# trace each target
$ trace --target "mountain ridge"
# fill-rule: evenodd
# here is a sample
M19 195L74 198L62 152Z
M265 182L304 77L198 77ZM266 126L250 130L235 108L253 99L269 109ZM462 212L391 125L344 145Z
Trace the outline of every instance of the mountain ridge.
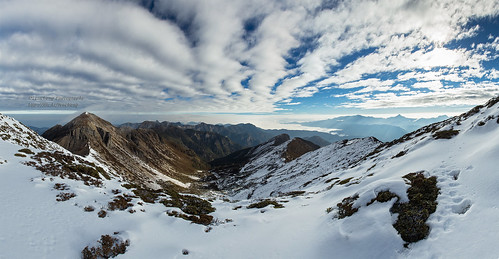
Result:
M173 183L177 186L189 189L195 182L191 177L198 177L202 176L201 170L207 169L207 165L193 152L182 146L171 142L163 138L153 131L148 129L135 129L117 128L110 123L93 114L85 112L63 126L57 125L45 132L42 137L52 140L76 154L84 156L90 156L114 169L120 175L126 179L139 185L144 185L151 188L158 188L165 182Z

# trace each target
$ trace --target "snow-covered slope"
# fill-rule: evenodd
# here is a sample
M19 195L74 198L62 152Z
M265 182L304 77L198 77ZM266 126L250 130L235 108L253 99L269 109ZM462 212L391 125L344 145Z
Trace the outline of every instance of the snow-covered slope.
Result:
M254 196L264 198L274 187L279 188L272 199L285 207L248 208L255 200L235 200L234 196L212 195L216 211L210 214L216 219L210 226L204 226L166 215L173 210L161 204L139 203L141 199L131 198L132 207L124 211L108 211L106 218L99 218L96 213L117 195L131 194L117 179L103 180L103 186L89 186L78 180L63 179L57 176L50 177L25 164L29 157L14 156L23 146L11 141L0 141L0 201L5 213L0 213L0 258L78 258L84 246L95 244L100 235L117 233L121 238L130 240L130 245L121 258L367 258L497 258L499 248L496 244L499 239L499 209L497 204L499 177L497 162L499 155L499 104L497 99L462 116L423 128L397 141L376 147L361 139L316 150L286 164L275 160L277 168L270 173L262 167L254 172L265 172L255 176ZM393 197L386 202L372 201L384 190L399 196L399 203L410 200L406 192L410 186L403 176L420 171L427 177L435 176L439 191L436 209L426 220L431 229L427 238L404 246L404 242L393 225L398 215L389 211L397 200ZM358 209L353 215L341 218L337 204L346 198L359 196L351 202L351 208ZM371 154L364 159L351 158L352 163L342 160L350 157L347 153L360 150ZM74 192L77 196L62 202L56 202L59 192ZM55 190L55 183L64 183L70 191ZM86 206L96 207L94 212L84 212ZM277 192L304 191L277 196ZM267 185L259 182L268 174ZM122 193L113 194L114 188Z
M372 151L382 143L374 138L357 139L340 141L314 151L309 152L292 161L286 163L282 156L292 139L270 149L268 145L264 145L261 149L266 151L257 156L242 167L237 177L228 177L224 178L218 183L219 188L229 190L230 195L237 199L262 198L281 195L289 192L305 190L312 191L319 191L318 185L312 184L327 176L331 175L347 168L353 165Z

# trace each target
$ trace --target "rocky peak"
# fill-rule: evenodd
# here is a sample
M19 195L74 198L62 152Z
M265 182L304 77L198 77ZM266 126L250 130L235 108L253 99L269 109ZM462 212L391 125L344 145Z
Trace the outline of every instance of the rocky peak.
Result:
M321 147L309 141L299 138L295 138L289 142L284 153L283 152L283 157L287 163L288 162L289 162L296 159L297 158L308 152L316 150L320 148Z
M49 140L56 142L70 151L75 154L85 156L90 153L90 146L97 147L101 145L108 146L111 144L112 136L116 130L112 124L91 113L85 112L63 126L57 125L47 130L42 136Z
M193 178L188 176L201 177L199 170L206 169L206 165L199 157L186 147L169 141L150 128L140 128L136 129L131 127L119 128L91 113L83 113L63 126L59 125L55 126L44 133L44 137L57 143L73 153L84 156L91 155L117 172L128 180L140 185L145 185L151 188L157 188L159 183L167 181L188 189Z

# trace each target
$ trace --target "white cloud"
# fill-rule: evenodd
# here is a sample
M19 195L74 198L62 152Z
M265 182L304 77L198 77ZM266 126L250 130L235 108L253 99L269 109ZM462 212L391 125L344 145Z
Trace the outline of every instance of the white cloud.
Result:
M380 106L402 98L419 98L419 94L397 95L389 91L412 92L404 82L413 79L420 82L412 88L424 87L432 91L424 96L430 105L440 101L430 96L443 89L435 82L448 81L463 83L455 91L482 91L480 87L465 88L466 82L475 77L497 78L497 70L485 71L480 62L497 58L499 39L490 38L489 42L476 45L474 49L450 49L443 46L451 40L472 37L481 29L478 25L464 30L464 26L472 18L498 15L499 11L494 0L432 1L378 1L358 0L338 2L336 8L322 9L320 0L286 1L251 0L247 1L213 0L155 0L154 9L149 11L138 5L148 1L60 0L18 1L0 1L0 97L2 108L19 109L26 106L26 98L31 95L62 95L87 97L79 106L91 109L196 112L272 112L278 110L281 104L299 104L293 98L313 98L314 94L331 87L344 89L361 88L347 97L357 101L349 106L373 107L376 100ZM398 71L399 75L389 79L379 79L373 74ZM467 95L458 101L477 100L473 96ZM293 49L303 52L298 57L290 54Z
M435 92L426 92L412 91L397 95L394 93L380 93L368 98L364 95L350 95L344 96L353 100L361 100L361 102L350 103L345 105L345 107L350 107L367 109L398 108L431 107L435 107L467 105L474 105L481 104L493 97L499 95L499 84L497 83L488 82L479 84L469 83L462 85L458 88L445 88Z

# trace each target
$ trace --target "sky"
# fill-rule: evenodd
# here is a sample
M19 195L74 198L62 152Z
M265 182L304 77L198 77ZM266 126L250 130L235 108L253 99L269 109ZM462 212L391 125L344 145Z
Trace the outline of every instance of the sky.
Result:
M387 0L371 1L291 0L71 0L0 0L0 112L44 126L58 120L65 120L83 111L90 111L114 122L141 121L145 119L223 123L250 122L266 128L277 122L320 119L353 114L384 116L402 114L411 117L428 117L442 114L455 115L499 95L499 2L492 0L471 1L465 0Z

